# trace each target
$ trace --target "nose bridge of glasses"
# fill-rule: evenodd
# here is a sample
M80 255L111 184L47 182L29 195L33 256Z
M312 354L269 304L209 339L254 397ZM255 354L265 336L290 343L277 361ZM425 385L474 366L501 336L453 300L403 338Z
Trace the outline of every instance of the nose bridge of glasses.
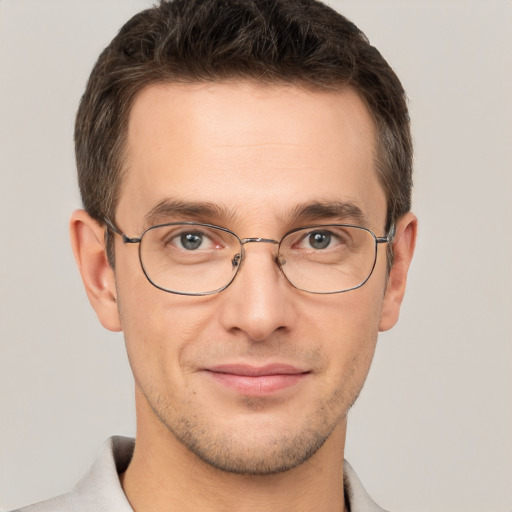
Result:
M271 244L277 247L280 243L278 240L259 237L252 237L250 238L246 238L240 239L240 243L242 248L242 253L235 255L232 261L233 266L239 266L244 258L245 256L245 245L251 243L264 243Z
M279 241L273 239L269 239L260 237L255 237L251 238L245 238L241 239L241 242L242 246L248 243L266 243L278 245Z

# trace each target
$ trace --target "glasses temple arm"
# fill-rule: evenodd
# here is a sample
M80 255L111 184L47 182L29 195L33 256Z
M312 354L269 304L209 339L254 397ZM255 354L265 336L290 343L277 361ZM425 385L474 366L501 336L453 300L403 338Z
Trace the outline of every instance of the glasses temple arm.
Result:
M395 237L396 231L395 223L393 222L390 227L388 234L382 237L377 237L376 239L377 243L391 243Z
M128 243L140 243L141 239L139 238L131 238L129 237L117 228L114 223L109 220L108 218L104 217L103 220L104 224L106 225L107 229L120 236L125 244Z

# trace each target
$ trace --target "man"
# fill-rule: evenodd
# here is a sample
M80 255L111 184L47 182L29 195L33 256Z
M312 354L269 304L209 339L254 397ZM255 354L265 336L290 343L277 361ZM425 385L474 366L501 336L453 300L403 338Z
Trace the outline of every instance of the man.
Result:
M412 150L404 91L392 70L354 25L318 1L260 0L165 1L131 19L103 52L92 73L78 111L75 134L78 174L84 207L71 218L72 245L88 296L104 328L123 332L136 385L137 439L111 438L90 471L69 494L29 507L25 511L163 511L186 510L379 511L343 457L348 410L357 398L369 370L379 331L390 329L397 321L416 235L416 219L410 212Z

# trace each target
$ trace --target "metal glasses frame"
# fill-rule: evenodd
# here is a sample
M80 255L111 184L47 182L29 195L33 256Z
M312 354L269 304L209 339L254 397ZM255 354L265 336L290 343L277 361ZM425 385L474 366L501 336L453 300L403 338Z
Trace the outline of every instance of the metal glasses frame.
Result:
M104 222L108 229L120 236L124 244L139 244L138 252L140 265L147 280L155 287L165 292L181 295L194 296L199 296L212 295L221 292L231 285L238 274L245 257L245 253L244 246L249 243L266 243L273 244L278 246L278 254L275 259L277 266L290 285L297 289L308 293L325 295L330 294L344 293L361 287L368 281L372 274L376 264L379 244L388 243L392 243L395 235L395 225L393 222L386 236L377 237L371 230L365 227L349 224L327 224L304 226L293 229L287 232L278 240L259 237L240 238L237 234L226 228L212 224L195 222L178 222L162 223L146 228L139 237L129 237L123 232L112 222L104 217ZM151 279L147 272L142 259L141 243L144 236L147 232L157 228L174 225L186 225L197 226L216 229L233 235L240 242L240 252L233 257L232 263L237 269L230 281L225 285L215 290L206 292L182 292L168 289L160 286ZM321 227L344 227L361 229L369 233L373 238L375 242L375 253L372 267L367 277L358 285L347 289L335 291L323 292L310 291L299 287L292 283L283 269L285 262L279 260L279 251L281 243L286 237L295 232L306 229L320 228Z

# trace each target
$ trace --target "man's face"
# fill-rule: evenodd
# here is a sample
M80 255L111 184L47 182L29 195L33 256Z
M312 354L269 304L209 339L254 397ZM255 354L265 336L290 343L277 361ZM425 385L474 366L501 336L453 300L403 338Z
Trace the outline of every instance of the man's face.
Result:
M136 245L123 245L117 236L115 278L120 319L138 391L139 434L145 423L158 422L205 462L229 471L257 474L274 472L294 467L308 458L334 433L343 428L346 413L362 388L374 352L386 285L386 244L379 245L376 268L368 282L360 288L346 293L326 295L310 294L291 287L275 264L274 244L247 244L246 257L234 282L224 292L199 298L163 292L150 284L141 270ZM365 106L355 93L347 89L337 93L308 92L292 86L266 86L243 83L217 83L211 84L150 86L141 92L134 104L129 123L127 169L114 222L129 236L138 236L151 224L176 221L197 221L223 226L243 237L263 237L279 240L289 229L312 224L354 222L352 218L319 212L313 217L300 213L309 204L338 205L347 202L360 208L367 227L379 236L384 235L386 199L375 173L375 127ZM148 213L165 201L170 205L148 221ZM172 211L179 201L180 211Z

